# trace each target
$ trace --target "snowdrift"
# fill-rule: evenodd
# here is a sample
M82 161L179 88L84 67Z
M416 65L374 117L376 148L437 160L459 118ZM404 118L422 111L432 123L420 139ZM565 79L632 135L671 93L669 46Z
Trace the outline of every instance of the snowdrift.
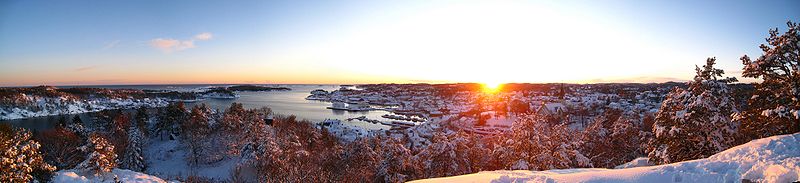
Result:
M56 172L55 176L52 180L53 183L98 183L103 182L114 183L115 179L121 182L134 182L157 183L164 183L168 182L161 179L157 177L141 173L123 169L115 169L111 172L99 175L93 175L89 173L84 172L70 169L71 170L64 170Z
M693 160L664 165L621 169L604 169L594 168L535 171L518 170L514 171L492 171L449 177L420 180L415 182L680 182L740 182L744 179L757 182L791 182L800 180L800 133L776 136L755 140L745 144L734 147L704 159Z

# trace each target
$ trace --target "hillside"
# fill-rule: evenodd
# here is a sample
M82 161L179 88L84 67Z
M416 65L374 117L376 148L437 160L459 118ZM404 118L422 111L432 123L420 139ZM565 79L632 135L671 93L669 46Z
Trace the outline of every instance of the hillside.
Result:
M414 181L419 183L426 182L739 182L745 179L757 182L791 182L800 180L800 132L790 135L775 136L756 140L729 149L711 156L707 158L664 165L623 169L604 169L596 168L537 171L518 170L514 171L491 171L465 175Z

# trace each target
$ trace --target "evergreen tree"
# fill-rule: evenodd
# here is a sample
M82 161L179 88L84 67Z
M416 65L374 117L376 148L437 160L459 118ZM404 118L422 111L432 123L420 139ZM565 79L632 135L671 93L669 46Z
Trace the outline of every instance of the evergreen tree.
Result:
M221 124L222 128L228 131L233 133L237 133L243 128L245 115L246 111L243 107L241 103L236 103L234 102L224 113L222 117Z
M142 134L143 136L147 136L148 122L150 118L146 107L143 106L138 108L136 114L135 118L135 122L136 126Z
M342 161L340 165L342 170L342 182L366 182L371 181L371 178L375 176L376 170L379 165L380 161L378 152L375 151L374 147L376 143L374 138L362 138L348 144L347 145L341 155Z
M84 124L80 117L77 115L76 114L73 118L72 123L69 123L65 128L70 131L73 132L80 137L80 138L85 140L88 136L88 131L85 129Z
M584 153L592 160L592 164L596 167L611 168L629 161L641 156L644 152L640 145L642 138L642 119L636 114L629 111L625 112L618 110L607 110L603 115L599 117L584 130L582 138L584 143L581 148Z
M121 168L127 169L139 172L143 172L146 168L146 163L143 155L142 148L144 144L144 138L142 133L137 126L130 126L128 134L128 138L126 138L130 141L126 144L128 145L122 159L120 163Z
M703 158L733 146L738 125L737 121L731 120L731 115L738 111L727 84L737 80L733 78L721 78L724 73L721 69L713 68L716 58L708 58L703 68L697 67L695 79L689 83L688 89L675 88L668 94L656 116L653 129L654 141L648 149L648 155L653 162L660 163L669 163L687 160Z
M517 169L540 170L581 167L592 167L591 161L580 152L579 146L582 142L574 140L579 138L575 137L573 131L563 124L553 125L541 116L531 115L529 116L523 116L514 123L511 132L504 134L504 138L499 138L501 147L496 148L493 153L494 160L490 162L499 166L499 169Z
M45 162L42 155L39 150L41 146L37 141L31 139L31 133L23 129L13 129L9 126L3 123L0 127L0 182L28 182L34 180L34 171L39 171L50 172L55 170L55 167Z
M171 103L166 107L159 110L159 119L157 123L154 131L159 134L160 137L163 141L163 136L166 132L166 134L171 136L177 134L178 126L185 121L187 116L185 106L181 101L176 103Z
M389 138L381 143L379 152L383 152L379 155L381 160L378 165L375 175L375 182L406 182L411 174L413 174L412 164L407 159L411 156L411 152L403 146L401 142L391 138Z
M78 165L78 168L87 171L91 172L97 175L105 172L109 172L118 166L116 161L117 155L115 152L114 147L106 138L101 135L97 133L92 133L89 137L87 143L88 144L80 148L88 153L88 155L85 161Z
M182 134L188 145L191 153L190 158L195 165L199 163L199 159L203 149L202 141L208 133L209 131L208 123L209 119L207 111L209 111L205 105L193 107L188 120L185 120L182 126Z
M73 168L84 160L86 154L77 149L86 141L77 134L63 127L57 127L57 128L44 131L36 135L35 139L42 144L41 150L44 155L44 160L48 163L55 166L59 169L69 169Z
M744 65L742 77L761 78L763 81L755 84L756 90L748 102L750 109L743 112L743 129L752 139L781 134L800 132L800 64L800 28L797 23L787 22L788 30L781 35L777 28L769 31L770 36L766 40L768 45L761 44L762 55L755 60L751 60L746 54L740 59Z
M128 114L123 112L119 114L112 120L110 132L110 139L114 144L117 149L117 154L122 154L124 149L119 148L127 146L128 138L127 140L128 134L128 127L131 126L131 120Z

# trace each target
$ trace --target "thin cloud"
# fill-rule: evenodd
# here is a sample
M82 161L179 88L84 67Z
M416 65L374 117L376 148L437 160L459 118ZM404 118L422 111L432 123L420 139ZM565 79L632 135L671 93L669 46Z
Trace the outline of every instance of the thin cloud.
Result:
M115 47L122 41L120 40L115 40L107 44L103 47L103 50L107 50Z
M77 72L82 72L92 70L96 68L98 66L86 66L84 67L80 67L73 70Z
M194 39L197 40L206 41L204 40L209 40L213 38L213 34L209 32L203 32L205 33L200 33L202 34L195 35Z
M195 47L194 42L193 40L188 40L184 41L173 39L172 39L157 38L150 41L150 45L155 48L162 50L163 52L170 53L175 51L179 51Z
M150 40L149 43L151 47L158 49L166 53L172 53L170 52L180 51L196 47L195 45L195 41L205 41L209 40L213 38L213 34L208 32L204 32L206 33L201 33L196 35L191 39L185 40L181 40L169 38L158 38Z

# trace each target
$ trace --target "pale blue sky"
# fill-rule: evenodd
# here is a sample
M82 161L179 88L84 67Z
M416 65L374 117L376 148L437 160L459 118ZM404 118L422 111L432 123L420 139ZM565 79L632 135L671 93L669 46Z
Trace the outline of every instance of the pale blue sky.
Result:
M786 20L800 21L800 1L340 1L2 1L0 5L0 85L142 84L151 83L365 83L398 82L644 82L691 79L694 64L703 64L706 57L716 56L721 67L736 77L742 66L738 58L744 54L759 55L758 45L762 44L769 28L785 29Z

